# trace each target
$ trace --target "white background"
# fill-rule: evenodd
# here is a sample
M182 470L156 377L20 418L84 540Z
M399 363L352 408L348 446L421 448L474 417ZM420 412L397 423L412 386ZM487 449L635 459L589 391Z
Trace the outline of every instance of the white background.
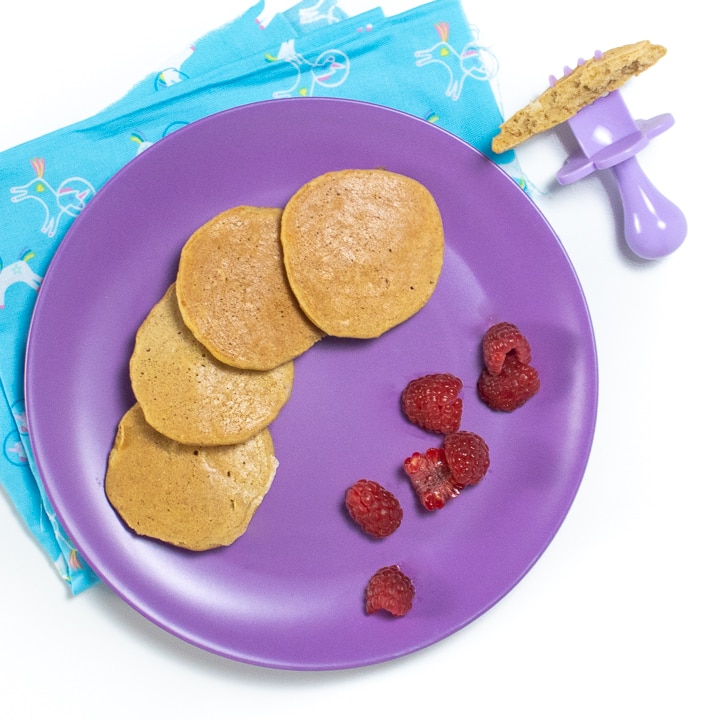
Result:
M567 154L567 136L560 128L533 139L519 149L520 162L538 190L537 202L567 250L585 290L596 333L600 372L600 405L594 448L578 497L555 540L526 578L496 607L458 634L408 657L365 669L320 673L277 672L228 661L187 645L144 620L103 586L72 597L0 492L0 714L3 718L206 717L292 718L385 717L558 718L720 718L717 684L720 598L717 587L719 538L718 403L718 243L716 26L694 0L676 4L621 0L584 4L563 0L482 3L466 0L466 12L499 60L504 112L509 115L547 88L547 78L598 50L646 39L668 47L666 58L622 89L624 100L638 119L671 112L677 124L640 154L641 165L655 185L685 211L690 229L685 245L669 258L652 263L636 261L625 251L617 190L610 179L597 176L560 188L553 179ZM121 3L71 3L37 0L4 4L0 16L0 150L94 114L197 37L241 14L251 3L216 0L178 4L176 0L125 0ZM383 3L387 11L404 10L412 1ZM344 1L349 12L379 3Z

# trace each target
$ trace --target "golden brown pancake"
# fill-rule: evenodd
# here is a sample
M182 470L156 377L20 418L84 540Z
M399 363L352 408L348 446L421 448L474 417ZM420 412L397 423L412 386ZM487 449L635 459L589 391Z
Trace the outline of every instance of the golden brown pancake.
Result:
M183 322L176 300L175 285L171 285L164 296L150 312L136 333L136 343L130 362L130 376L133 390L149 424L158 431L178 442L203 445L221 445L245 441L273 421L292 393L294 369L292 360L269 371L240 370L218 361L193 335Z
M198 551L229 545L243 533L273 482L277 465L270 433L265 429L242 444L214 447L205 447L179 444L159 433L146 423L141 408L136 404L125 414L119 425L114 445L109 457L105 486L108 499L125 523L139 535L155 538L190 550Z
M281 213L279 209L242 206L225 211L214 217L193 233L182 250L177 278L177 297L184 321L199 341L224 363L244 369L261 370L272 369L298 356L321 338L323 333L311 323L301 310L287 282L279 239L279 226Z
M289 201L282 215L281 240L288 279L302 309L312 322L329 335L360 338L376 337L412 316L424 306L435 289L443 263L444 237L440 212L430 192L420 183L406 176L380 169L329 172L314 179L299 189Z
M498 154L511 149L533 136L552 128L569 119L596 100L624 85L629 79L643 72L654 64L667 53L663 46L651 44L648 40L614 48L580 64L501 125L500 133L492 139L492 150Z

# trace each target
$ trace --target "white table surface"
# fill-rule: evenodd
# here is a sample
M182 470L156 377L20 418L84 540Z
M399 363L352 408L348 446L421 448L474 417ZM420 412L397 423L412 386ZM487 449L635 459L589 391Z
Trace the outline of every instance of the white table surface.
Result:
M524 580L490 612L450 638L400 660L351 671L304 673L267 670L222 659L186 644L149 623L101 585L73 598L20 522L4 493L0 492L0 565L5 583L0 598L0 716L4 718L204 717L291 718L355 717L381 699L379 716L505 718L720 718L720 700L717 692L720 596L717 588L719 537L718 405L718 266L720 258L715 172L718 168L715 26L697 0L674 4L621 0L582 5L566 0L485 4L480 36L499 58L503 105L508 116L546 88L548 76L597 50L646 39L667 46L667 57L624 87L623 98L637 118L672 112L677 124L650 144L638 159L653 183L684 210L691 228L683 248L659 262L638 262L625 251L618 195L613 183L598 175L562 188L553 179L567 154L567 136L559 129L536 138L519 148L519 159L538 190L537 202L562 241L584 287L596 334L600 374L600 405L594 446L579 494L555 540ZM37 0L4 5L0 15L0 150L94 114L197 37L241 14L250 2L222 0L185 4L164 0L74 4ZM465 0L471 21L480 17L474 0ZM345 1L345 8L368 8L379 3ZM386 10L405 9L411 2L384 2Z

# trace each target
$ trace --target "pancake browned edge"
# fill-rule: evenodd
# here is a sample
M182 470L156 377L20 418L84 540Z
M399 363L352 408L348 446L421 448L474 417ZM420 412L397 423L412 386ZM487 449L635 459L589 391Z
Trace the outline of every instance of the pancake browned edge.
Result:
M217 359L232 366L252 370L270 370L297 357L321 338L324 334L309 321L300 308L286 278L279 238L281 210L274 208L239 206L218 214L194 232L182 249L176 283L178 302L183 319L194 335Z
M130 360L130 375L133 391L148 423L158 431L178 442L203 445L217 445L243 442L272 422L291 395L294 376L294 366L292 360L269 371L254 371L235 368L218 361L205 347L198 342L183 321L177 305L174 283L144 320L137 332L134 350Z
M288 279L301 307L314 324L331 336L373 339L412 316L426 304L436 287L443 263L444 237L441 215L433 197L426 187L412 178L382 169L349 169L326 173L312 180L299 189L288 202L283 213L280 234Z
M533 136L556 126L572 117L583 108L605 95L619 88L632 77L641 73L653 65L667 53L663 46L651 44L648 40L615 48L576 66L573 71L559 80L529 104L517 112L500 126L500 133L492 140L492 150L498 154L511 149Z
M153 429L146 423L141 408L136 404L122 417L109 458L104 488L108 499L127 526L140 535L157 539L188 550L201 551L229 545L245 532L252 518L272 484L277 466L271 435L268 430L263 430L243 444L214 447L195 446L176 443Z

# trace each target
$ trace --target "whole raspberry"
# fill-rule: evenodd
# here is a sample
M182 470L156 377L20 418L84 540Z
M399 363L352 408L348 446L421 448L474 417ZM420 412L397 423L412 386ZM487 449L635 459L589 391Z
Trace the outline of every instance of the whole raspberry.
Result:
M460 425L462 410L462 399L458 396L462 388L462 383L460 379L448 373L426 375L413 380L404 389L401 396L402 409L408 419L415 424L428 431L446 434L458 430Z
M396 565L380 568L368 582L365 592L365 611L370 614L383 609L396 617L404 616L412 607L415 594L415 589L411 580Z
M345 497L345 505L351 517L360 527L367 534L377 538L383 538L388 536L398 528L402 521L403 511L399 502L395 496L375 481L362 479L347 489Z
M475 485L484 477L490 465L489 448L484 439L475 433L467 431L459 431L445 436L443 448L445 452L447 463L452 473L454 483L459 486Z
M445 450L441 448L430 448L424 454L416 452L404 461L403 467L419 500L425 509L430 511L442 508L449 499L458 495L460 489L453 483L452 474L446 458Z
M487 370L483 370L477 384L478 392L481 399L487 406L494 410L509 412L519 408L538 392L540 385L539 377L536 369L529 365L521 363L519 359L512 354L506 357L502 370L499 375L491 375Z
M490 327L483 337L482 344L482 351L486 369L492 375L499 375L506 358L512 352L522 364L527 365L531 363L531 349L527 339L514 324L507 322L500 322Z

